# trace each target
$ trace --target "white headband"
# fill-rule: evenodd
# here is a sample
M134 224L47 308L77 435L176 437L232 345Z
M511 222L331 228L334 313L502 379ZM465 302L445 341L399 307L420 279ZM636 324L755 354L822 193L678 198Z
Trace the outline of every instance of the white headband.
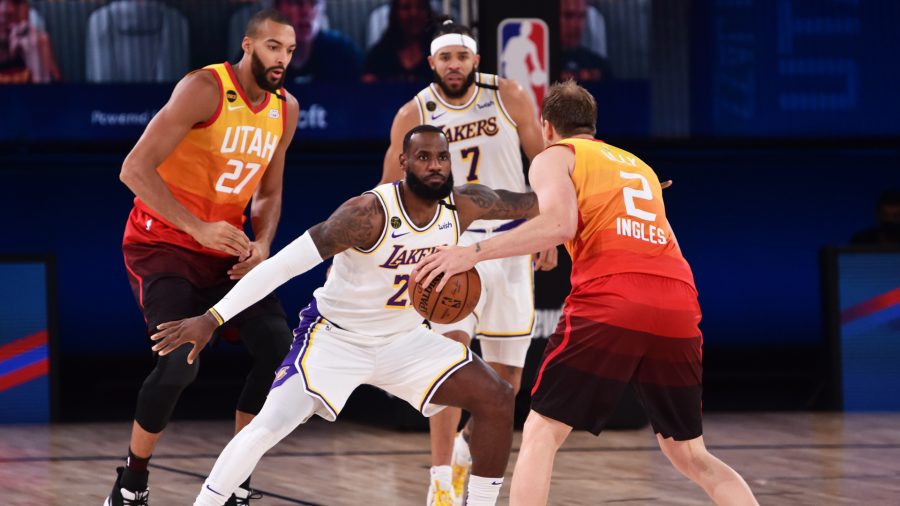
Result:
M431 55L433 56L440 50L445 47L453 45L460 45L465 47L470 50L475 54L477 54L477 42L471 37L464 34L451 33L442 35L434 39L431 43Z

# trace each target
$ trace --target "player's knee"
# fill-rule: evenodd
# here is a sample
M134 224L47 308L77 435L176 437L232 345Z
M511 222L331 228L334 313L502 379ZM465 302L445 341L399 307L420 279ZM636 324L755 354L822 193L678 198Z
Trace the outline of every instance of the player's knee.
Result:
M191 364L187 363L187 357L191 350L191 346L181 346L168 355L159 357L153 370L144 381L144 388L152 388L175 389L179 391L192 384L198 375L200 359L196 360Z
M459 342L467 346L469 346L471 342L471 336L465 332L460 330L452 330L444 333L443 335L448 338L454 341Z
M560 424L552 422L532 412L526 420L523 429L523 445L525 441L542 446L550 446L557 449L561 446L569 432L566 427Z
M515 391L511 384L499 377L494 377L489 387L483 389L484 394L482 397L482 402L488 410L492 411L499 415L511 414L514 408Z
M692 445L687 442L678 442L672 441L661 445L663 452L675 468L685 476L694 481L698 481L709 470L709 460L711 456L704 446Z
M278 318L261 318L243 325L240 329L241 337L253 357L255 365L259 364L262 368L273 371L277 368L289 351L293 337L292 333L283 320Z

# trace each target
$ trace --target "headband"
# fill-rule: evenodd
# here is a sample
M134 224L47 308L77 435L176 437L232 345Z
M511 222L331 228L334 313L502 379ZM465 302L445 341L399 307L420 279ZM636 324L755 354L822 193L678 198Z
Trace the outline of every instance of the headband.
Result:
M477 42L471 37L465 34L451 33L442 35L434 39L431 43L431 56L435 55L438 51L447 46L456 45L461 45L472 51L475 54L477 54Z

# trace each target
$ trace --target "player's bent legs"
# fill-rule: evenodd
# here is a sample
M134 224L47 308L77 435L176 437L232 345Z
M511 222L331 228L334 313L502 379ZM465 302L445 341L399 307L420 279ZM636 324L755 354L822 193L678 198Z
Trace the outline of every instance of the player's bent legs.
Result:
M748 485L740 475L726 464L714 456L707 450L702 436L686 441L680 441L657 434L660 447L673 466L686 477L699 485L717 505L749 506L758 505Z
M223 505L237 487L247 479L263 455L278 442L289 434L299 425L307 421L316 411L318 401L305 392L299 374L295 374L270 392L260 413L242 430L236 435L221 453L195 502L195 506Z
M475 357L473 361L458 370L443 383L430 401L434 404L460 407L471 413L473 426L471 440L472 466L472 475L484 477L502 477L506 469L512 442L512 423L514 400L512 387L504 381L479 358Z
M432 466L441 466L450 465L453 446L453 439L461 418L461 408L449 406L429 418ZM443 335L448 338L468 346L472 339L466 332L458 330L452 331L446 331Z
M548 500L551 477L556 453L571 431L572 427L531 410L525 422L521 446L512 477L510 504L518 506L545 505Z

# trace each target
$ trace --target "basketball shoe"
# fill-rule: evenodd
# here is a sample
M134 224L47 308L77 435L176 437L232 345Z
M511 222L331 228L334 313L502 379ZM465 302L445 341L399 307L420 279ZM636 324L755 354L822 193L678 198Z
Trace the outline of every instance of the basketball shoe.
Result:
M149 486L143 490L135 491L129 490L121 486L121 480L124 467L117 467L117 478L114 484L111 492L104 502L104 506L148 506L149 500Z
M430 469L430 482L426 505L429 506L460 506L460 503L455 496L453 492L451 474L449 466L437 466Z
M249 506L252 499L258 499L262 498L262 494L251 489L246 489L239 487L231 497L225 502L224 506Z
M452 484L455 497L462 504L469 476L471 470L472 460L468 443L465 438L461 430L455 438L451 460L452 476Z

